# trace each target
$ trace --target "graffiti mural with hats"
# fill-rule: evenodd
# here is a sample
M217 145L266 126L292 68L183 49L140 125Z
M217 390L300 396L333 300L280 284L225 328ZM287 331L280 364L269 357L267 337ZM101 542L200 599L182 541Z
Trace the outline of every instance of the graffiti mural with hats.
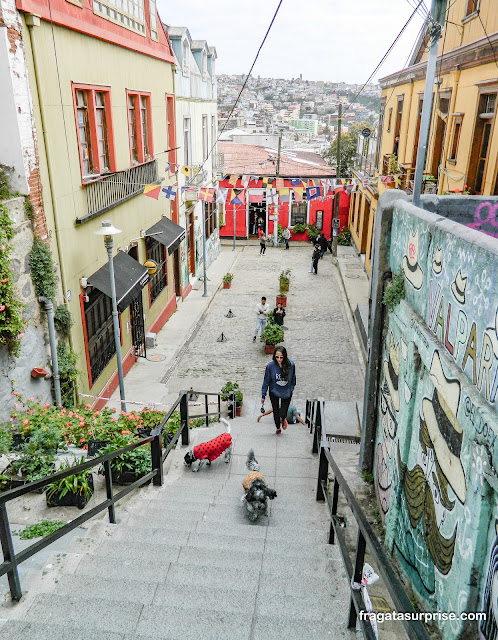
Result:
M404 273L406 298L387 314L379 374L374 469L375 487L379 508L385 527L385 543L427 611L487 612L487 622L453 620L441 629L444 640L475 637L481 640L498 640L498 521L498 426L497 403L498 357L498 299L496 292L498 252L467 240L464 234L450 233L446 226L430 223L430 215L413 215L414 207L394 208L389 247L389 265L392 273Z

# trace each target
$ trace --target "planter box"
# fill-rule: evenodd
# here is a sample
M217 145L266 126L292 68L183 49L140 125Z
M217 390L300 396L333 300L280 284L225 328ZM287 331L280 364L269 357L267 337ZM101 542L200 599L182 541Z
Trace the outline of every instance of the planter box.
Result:
M69 506L76 506L80 509L83 509L86 505L88 501L83 494L69 492L61 498L59 492L55 492L50 498L46 497L46 503L48 507ZM90 474L88 478L88 484L90 485L92 494L93 496L94 489L93 476Z
M88 450L87 457L93 457L97 456L100 450L110 443L107 441L101 440L89 439L88 444Z
M275 350L275 346L277 345L271 345L265 344L265 353L268 354L273 354Z
M231 287L231 282L224 282L223 284L223 288L226 289L232 288Z
M278 296L277 294L276 299L276 305L277 307L279 303L282 303L282 307L286 307L287 296Z
M20 476L9 471L10 467L9 465L5 470L4 475L10 476L7 481L6 480L7 484L3 491L17 488L22 486L30 482L26 477ZM32 493L42 494L47 486L51 481L48 477L46 484L41 487L32 491ZM51 462L51 467L54 472L55 470L55 464Z
M145 474L139 475L132 471L124 471L121 473L117 473L115 470L111 469L111 474L113 483L123 486L127 486L131 484L137 480Z
M152 428L139 428L138 430L138 434L140 438L142 438L149 437L151 433Z
M241 415L242 408L242 404L236 404L236 417L240 417Z

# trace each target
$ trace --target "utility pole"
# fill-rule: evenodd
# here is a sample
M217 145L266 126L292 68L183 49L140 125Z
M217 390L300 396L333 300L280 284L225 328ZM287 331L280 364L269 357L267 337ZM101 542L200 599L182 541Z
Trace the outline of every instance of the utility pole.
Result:
M277 246L278 240L278 230L279 208L279 197L277 191L277 198L275 207L274 220L274 246ZM278 150L276 166L276 177L278 180L280 173L280 165L281 149L282 133L280 133L278 144Z
M332 223L332 256L337 258L338 228L334 226L334 221L339 219L339 205L340 195L336 188L333 205L334 205L334 213ZM341 142L342 120L342 116L343 108L342 103L339 104L338 121L337 152L337 159L336 178L341 179Z
M432 0L431 13L428 19L428 27L430 38L430 46L426 74L426 78L421 119L414 180L413 197L412 201L414 205L420 207L420 198L422 186L422 179L426 160L430 126L432 113L432 100L436 69L438 45L445 20L447 0Z

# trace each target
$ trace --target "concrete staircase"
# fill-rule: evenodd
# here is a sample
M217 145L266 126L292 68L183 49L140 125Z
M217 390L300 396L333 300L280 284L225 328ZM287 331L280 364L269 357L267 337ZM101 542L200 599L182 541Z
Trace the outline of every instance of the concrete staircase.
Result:
M233 454L231 462L225 465L223 457L194 474L182 463L186 448L175 450L164 486L143 488L124 506L117 505L118 524L111 525L102 520L93 522L86 537L72 540L68 553L51 557L37 583L32 585L21 603L11 606L0 629L2 640L34 639L39 640L147 640L154 638L173 640L260 640L353 639L357 633L346 629L349 587L337 546L327 545L328 523L325 506L315 502L317 458L311 454L311 438L306 428L297 423L276 437L271 415L256 423L256 402L245 402L244 410L252 409L253 416L232 420ZM277 489L278 497L270 503L269 516L252 523L245 517L241 501L246 455L252 446L269 485ZM223 431L220 425L191 432L194 444L211 439Z

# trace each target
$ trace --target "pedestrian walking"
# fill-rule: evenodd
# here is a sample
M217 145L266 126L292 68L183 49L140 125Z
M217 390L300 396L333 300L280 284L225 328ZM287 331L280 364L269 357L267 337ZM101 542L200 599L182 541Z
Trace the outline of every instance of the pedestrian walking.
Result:
M294 404L290 404L287 413L287 422L294 424L298 422L305 426L307 426L305 422L301 417L301 413ZM273 413L273 409L269 409L262 414L260 414L257 418L258 423L264 416L269 415Z
M274 321L277 325L283 326L284 318L285 318L286 312L281 302L279 302L273 311L273 315Z
M316 244L313 251L310 268L310 273L312 273L314 269L315 274L319 273L318 272L318 262L320 258L320 245Z
M258 233L259 236L264 233L264 221L262 217L258 217L257 221L257 225Z
M272 360L267 364L262 387L262 407L264 405L267 392L268 390L272 407L277 436L281 433L281 429L287 429L287 415L296 381L295 365L288 357L286 348L280 345L275 348Z
M289 248L289 242L291 235L291 233L288 227L286 227L283 232L282 235L283 238L285 242L285 247L287 251Z
M257 319L257 323L255 331L253 338L253 342L256 342L256 338L259 330L261 329L262 334L264 330L267 322L267 317L270 310L269 306L266 302L266 297L263 296L260 303L258 303L256 309Z
M260 256L265 254L266 248L266 237L264 233L262 233L260 237Z
M321 259L326 252L328 247L328 242L323 232L319 235L318 241L319 246L320 244L320 257Z

